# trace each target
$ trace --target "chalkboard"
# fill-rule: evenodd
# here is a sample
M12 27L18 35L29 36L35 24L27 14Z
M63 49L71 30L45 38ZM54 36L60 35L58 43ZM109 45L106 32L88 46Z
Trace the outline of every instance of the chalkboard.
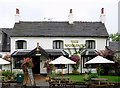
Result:
M33 75L32 69L27 69L28 71L28 73L31 85L34 86L35 86L35 83Z

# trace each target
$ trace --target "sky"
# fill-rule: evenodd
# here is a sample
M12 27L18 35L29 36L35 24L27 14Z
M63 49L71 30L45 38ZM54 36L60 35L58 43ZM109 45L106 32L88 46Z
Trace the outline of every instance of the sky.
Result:
M88 22L100 21L101 8L104 8L104 12L106 16L106 20L105 25L109 34L118 32L118 1L120 1L120 0L0 0L0 28L11 28L13 27L15 22L14 23L14 18L16 10L16 8L18 8L20 12L21 21L43 21L46 19L50 19L53 21L68 21L69 10L72 9L73 11L74 21L90 21Z

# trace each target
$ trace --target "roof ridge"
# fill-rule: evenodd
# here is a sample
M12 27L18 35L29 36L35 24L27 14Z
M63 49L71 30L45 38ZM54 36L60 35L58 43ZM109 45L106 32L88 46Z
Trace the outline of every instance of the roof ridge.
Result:
M68 21L20 21L20 23L24 22L25 23L38 23L42 22L47 23L62 23L67 22L68 24ZM99 21L73 21L75 22L88 23L102 23Z

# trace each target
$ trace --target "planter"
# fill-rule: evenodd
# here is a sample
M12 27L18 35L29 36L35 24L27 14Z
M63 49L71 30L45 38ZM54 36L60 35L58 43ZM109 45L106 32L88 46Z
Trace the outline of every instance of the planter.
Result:
M50 77L46 77L46 79L45 77L46 81L50 81Z
M22 83L23 81L23 74L17 74L17 82Z

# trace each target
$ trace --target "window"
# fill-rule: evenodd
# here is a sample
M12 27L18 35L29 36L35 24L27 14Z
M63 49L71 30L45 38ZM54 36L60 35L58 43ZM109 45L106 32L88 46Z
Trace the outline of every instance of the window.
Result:
M83 68L94 68L98 67L94 64L90 65L90 64L85 65L87 64L84 64L95 57L84 57L83 60Z
M58 69L63 69L67 68L67 65L63 64L55 64L55 67Z
M86 40L86 45L88 49L95 49L95 41L93 40Z
M27 42L23 40L19 40L17 41L16 42L16 49L26 49L27 47Z
M57 40L53 41L53 49L63 49L63 41L61 40Z
M23 61L23 58L21 57L17 58L14 58L14 68L17 69L21 69L23 67L21 65Z

